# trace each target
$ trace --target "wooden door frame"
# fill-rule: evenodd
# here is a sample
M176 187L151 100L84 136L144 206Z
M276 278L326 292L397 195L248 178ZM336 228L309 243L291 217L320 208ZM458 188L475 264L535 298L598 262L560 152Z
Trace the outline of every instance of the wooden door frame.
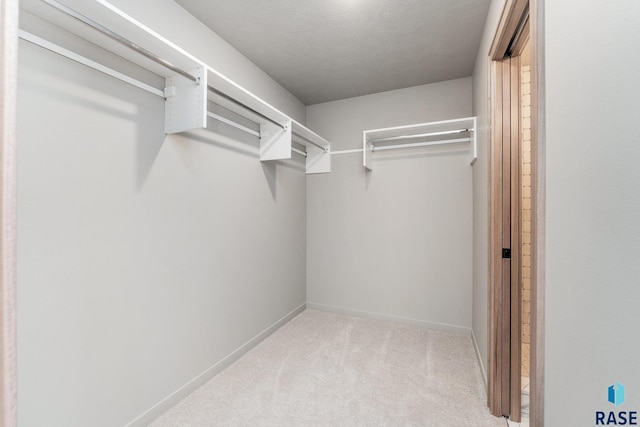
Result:
M0 180L0 296L0 426L15 427L17 423L16 370L16 201L16 116L17 92L18 0L0 0L0 30L2 34L0 45Z
M531 114L532 174L532 227L531 302L531 355L530 426L535 427L544 427L544 355L545 333L545 224L546 140L545 60L544 7L544 0L530 0L530 10L531 22L530 33L531 65Z
M531 62L531 166L532 171L531 286L530 423L531 427L539 427L544 425L543 391L544 387L544 200L545 167L544 162L545 145L544 132L544 2L540 0L507 0L500 19L489 54L491 71L490 75L495 76L496 61L502 61L521 23L521 18L528 8L529 14L528 28L530 40ZM489 149L489 227L489 311L488 401L492 414L501 415L504 392L500 385L501 374L504 370L499 352L500 347L505 345L503 332L507 326L499 322L502 295L496 285L502 267L501 244L492 231L502 229L501 195L502 191L501 173L503 165L501 157L497 155L497 144L502 142L503 129L494 128L497 99L501 99L502 91L496 91L496 81L492 78L490 92L491 135ZM520 360L520 335L509 341L512 351L508 362L511 376L517 375L518 379L510 383L519 383L519 362L515 368L514 359ZM510 395L521 393L519 389L510 391ZM519 408L510 408L517 416ZM515 306L512 302L512 311Z
M521 169L521 122L520 117L521 101L520 57L508 57L491 62L492 105L492 143L490 149L490 186L491 190L490 256L490 312L489 347L491 356L489 366L489 405L493 414L497 416L508 416L514 421L520 421L520 372L521 298L521 256L520 229L521 207L520 199ZM504 248L510 250L510 257L503 254Z

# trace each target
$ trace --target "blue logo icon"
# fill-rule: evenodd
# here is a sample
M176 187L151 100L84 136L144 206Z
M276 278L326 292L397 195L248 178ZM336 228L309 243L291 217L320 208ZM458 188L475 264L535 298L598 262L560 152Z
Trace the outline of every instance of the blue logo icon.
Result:
M596 426L603 425L638 425L638 411L596 411L595 416ZM616 383L608 387L608 402L609 402L617 407L621 405L625 402L625 387L617 381Z
M616 406L621 405L625 400L625 389L623 385L617 382L608 388L608 401Z

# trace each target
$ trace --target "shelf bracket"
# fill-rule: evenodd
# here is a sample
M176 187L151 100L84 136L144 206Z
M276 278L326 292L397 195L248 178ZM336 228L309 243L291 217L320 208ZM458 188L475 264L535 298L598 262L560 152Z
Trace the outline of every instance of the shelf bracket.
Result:
M326 150L310 144L307 147L306 170L306 174L314 174L327 173L331 172L331 155L330 150Z
M470 165L474 165L478 157L478 153L477 134L476 130L477 128L477 118L473 116L473 127L469 132L470 135L471 149L472 152L470 160Z
M367 141L367 137L365 132L363 139L363 165L367 170L372 171L373 169L373 154L374 148L373 144Z
M260 160L265 161L291 159L292 133L292 124L290 120L289 122L283 123L284 129L269 122L264 122L260 124Z
M202 66L191 71L191 74L196 77L197 81L195 82L177 73L166 78L165 83L165 133L170 134L177 133L199 128L205 128L207 121L207 75L206 68Z

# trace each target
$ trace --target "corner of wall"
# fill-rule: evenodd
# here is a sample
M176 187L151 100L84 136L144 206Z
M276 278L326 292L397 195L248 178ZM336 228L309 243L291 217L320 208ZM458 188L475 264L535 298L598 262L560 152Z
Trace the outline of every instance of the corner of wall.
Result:
M473 167L473 245L474 249L473 268L473 300L472 329L476 346L482 366L487 366L488 354L488 262L487 254L488 244L488 166L488 147L490 135L490 113L488 104L489 96L489 50L503 9L505 4L505 0L492 0L487 16L484 32L477 55L472 79L473 105L473 113L477 118L478 159Z
M141 427L146 426L210 380L229 366L253 348L306 309L306 304L304 303L286 315L246 342L224 358L191 380L146 411L125 425L125 427Z
M486 388L488 387L488 383L487 374L485 366L482 355L481 354L478 345L475 333L473 329L471 329L471 336L473 343L475 352L481 371L485 387Z

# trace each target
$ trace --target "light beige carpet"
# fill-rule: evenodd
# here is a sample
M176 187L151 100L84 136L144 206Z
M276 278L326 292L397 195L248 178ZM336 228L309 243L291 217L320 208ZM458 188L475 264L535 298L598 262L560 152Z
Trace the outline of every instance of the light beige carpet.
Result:
M307 309L253 349L236 362L152 423L152 427L257 426L364 426L505 427L505 419L491 416L485 404L486 395L470 337L394 323L350 317Z

